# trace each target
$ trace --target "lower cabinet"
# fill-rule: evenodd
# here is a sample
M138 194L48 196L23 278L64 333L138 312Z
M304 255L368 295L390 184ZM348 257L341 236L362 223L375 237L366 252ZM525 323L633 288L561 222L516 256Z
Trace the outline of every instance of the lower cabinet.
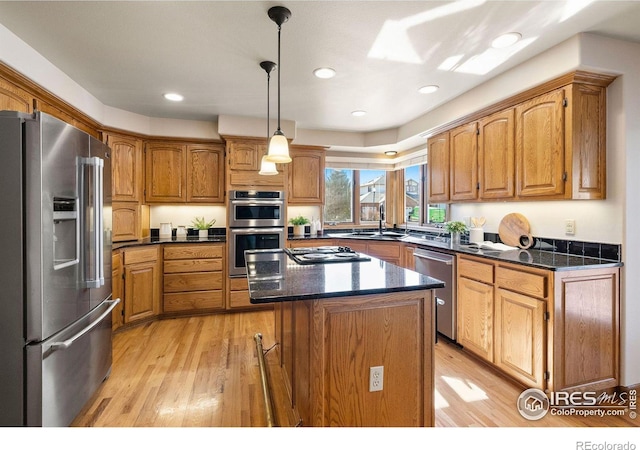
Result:
M112 329L114 331L123 325L124 315L124 311L123 307L124 303L123 280L123 276L122 255L118 250L112 253L112 299L120 299L119 304L115 306L112 312Z
M153 318L160 313L160 282L161 278L159 258L159 246L155 245L123 250L124 276L124 323L126 324L140 320Z
M252 304L250 300L247 277L229 277L228 280L229 283L227 307L228 310L268 309L273 309L273 304Z
M610 268L552 271L465 255L458 255L458 341L465 349L493 364L510 377L526 386L551 391L595 391L615 388L619 383L619 268Z
M213 311L224 309L224 289L223 256L225 252L225 244L199 244L183 245L174 244L164 246L163 253L163 313L189 313Z
M401 266L402 255L401 254L401 243L397 242L386 242L371 240L372 241L352 239L339 239L334 241L334 245L350 247L354 251L364 253L366 254L396 265Z

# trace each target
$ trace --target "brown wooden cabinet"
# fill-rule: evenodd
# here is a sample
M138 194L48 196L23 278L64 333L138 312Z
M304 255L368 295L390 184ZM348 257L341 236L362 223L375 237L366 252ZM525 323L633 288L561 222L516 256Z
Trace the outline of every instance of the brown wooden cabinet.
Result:
M401 243L397 242L389 242L370 240L344 239L339 239L334 241L334 245L349 247L354 251L363 253L380 259L393 264L400 266L402 258L401 247Z
M289 204L304 204L308 205L315 204L324 205L325 187L324 178L325 166L325 150L313 147L295 147L291 146L290 153L292 160L288 167L288 185L287 200Z
M494 268L492 264L481 259L464 256L458 256L457 269L458 276L457 285L457 296L458 342L465 348L489 362L493 362L494 357L493 353L494 339L493 333L494 325Z
M416 247L414 245L404 244L401 249L402 253L402 267L412 270L415 270L415 261L414 252Z
M516 141L517 193L518 197L531 197L565 198L565 183L567 175L565 169L565 118L564 113L565 89L559 89L518 105L515 110L516 122Z
M450 201L449 190L450 168L450 145L449 132L444 132L428 139L427 150L428 163L427 167L428 171L427 183L428 187L428 201L431 203L440 203Z
M174 244L163 246L163 313L188 313L212 311L224 309L224 290L225 244L199 244L183 245Z
M602 199L606 198L606 87L614 78L580 72L575 72L503 101L498 105L467 116L467 123L437 134L428 140L428 202L503 200ZM472 136L476 123L478 127L477 145ZM478 148L477 161L471 155L475 144ZM474 186L480 192L474 193Z
M280 343L282 369L291 407L302 426L434 426L433 394L434 390L433 368L434 300L432 291L415 291L315 300L284 302L275 308L281 315L279 332L275 339ZM369 392L369 371L372 366L384 366L383 390L378 392Z
M478 124L478 172L479 198L483 200L505 199L513 199L515 194L515 120L514 109L511 108L491 115L480 120Z
M222 144L200 144L180 142L159 142L151 141L146 144L145 153L146 157L145 170L146 185L145 194L145 201L149 203L224 203L224 174L223 170L224 150Z
M121 135L109 133L103 133L103 141L111 148L112 172L112 198L114 202L140 202L143 200L144 174L143 143L141 139L130 136Z
M272 304L252 304L250 300L248 282L246 277L228 277L228 291L226 308L229 310L243 310L266 309L274 308Z
M5 110L16 111L28 113L33 112L33 107L34 97L27 92L10 82L0 77L0 111Z
M123 275L122 256L119 250L112 253L112 299L120 299L119 304L115 306L112 312L112 330L115 330L122 326L124 322L124 302L123 279Z
M275 164L278 171L278 175L260 175L259 172L262 156L266 155L267 151L266 139L254 138L226 137L227 168L226 175L227 190L236 189L262 189L266 188L276 190L284 190L287 185L287 164Z
M478 159L477 150L478 130L477 123L473 122L453 129L449 132L450 148L450 201L473 200L478 199L478 183L477 179L478 173Z
M155 245L123 249L124 279L124 324L146 319L150 319L160 314L160 284L161 276L159 258L159 246Z
M466 349L492 363L507 375L527 386L554 391L599 390L615 388L619 382L619 268L602 268L560 271L552 271L465 255L458 255L458 342Z
M138 240L150 236L150 215L149 206L133 202L113 202L112 207L112 241L115 242Z

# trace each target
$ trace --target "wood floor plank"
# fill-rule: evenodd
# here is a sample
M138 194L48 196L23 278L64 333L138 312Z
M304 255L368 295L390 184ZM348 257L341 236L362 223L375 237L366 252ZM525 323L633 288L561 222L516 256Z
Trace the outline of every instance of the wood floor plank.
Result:
M74 421L72 427L263 427L266 423L254 335L262 332L268 373L274 404L274 413L279 426L295 426L297 421L287 403L287 391L278 361L279 350L274 346L274 311L257 311L171 319L147 323L115 333L113 340L113 366L111 374ZM640 419L632 420L627 417L590 418L547 416L538 421L527 421L516 410L516 401L523 388L510 381L455 346L441 340L435 346L436 427L638 427Z

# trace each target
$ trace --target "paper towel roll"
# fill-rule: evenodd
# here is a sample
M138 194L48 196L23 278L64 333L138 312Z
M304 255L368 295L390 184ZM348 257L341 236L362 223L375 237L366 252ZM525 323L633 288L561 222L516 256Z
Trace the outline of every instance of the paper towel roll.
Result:
M479 243L484 241L484 232L482 228L478 227L473 227L469 229L469 242L472 243Z

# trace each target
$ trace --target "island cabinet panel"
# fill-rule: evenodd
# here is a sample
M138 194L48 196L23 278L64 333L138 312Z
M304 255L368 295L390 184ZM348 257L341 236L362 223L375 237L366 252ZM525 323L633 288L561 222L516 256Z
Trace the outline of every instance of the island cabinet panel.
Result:
M553 390L595 390L613 388L618 385L619 373L619 268L612 269L580 270L557 273L555 282L553 360L554 369Z
M289 386L291 405L304 426L434 426L433 399L433 344L434 328L433 291L412 291L373 295L284 302L277 308L281 311L281 329L282 369ZM383 385L381 391L369 392L370 367L383 366Z

